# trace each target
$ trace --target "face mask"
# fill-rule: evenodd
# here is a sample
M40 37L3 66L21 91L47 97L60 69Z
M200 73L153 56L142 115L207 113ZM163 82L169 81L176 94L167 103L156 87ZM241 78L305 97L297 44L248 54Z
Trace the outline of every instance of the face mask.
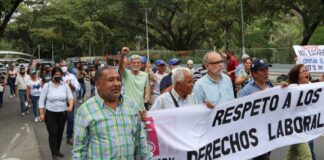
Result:
M58 82L61 81L62 77L54 77L54 81Z
M67 67L65 66L61 67L61 68L64 74L65 73L67 72Z
M20 72L21 75L24 75L26 73L24 72Z

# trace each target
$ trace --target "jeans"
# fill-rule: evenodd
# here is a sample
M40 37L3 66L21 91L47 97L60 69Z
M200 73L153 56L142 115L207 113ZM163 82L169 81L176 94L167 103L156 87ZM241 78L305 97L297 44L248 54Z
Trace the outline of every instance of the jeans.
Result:
M92 85L91 83L91 97L95 96L95 85Z
M61 143L64 130L65 123L67 114L66 115L66 111L62 112L54 112L47 110L45 112L45 121L46 127L48 131L49 135L49 144L52 155L57 155L57 154L60 150Z
M3 103L3 93L5 92L0 92L0 103L1 107Z
M67 112L67 128L66 132L67 136L68 139L73 137L73 133L74 121L74 110L75 106L73 106L73 108L71 112Z
M80 87L81 87L79 91L78 92L78 97L77 95L78 100L82 100L80 99L84 98L86 91L86 84L84 83L80 83Z
M33 111L34 116L37 117L38 117L38 111L39 105L38 100L39 102L39 96L32 96L31 94L30 99L31 97L31 103Z
M26 98L26 90L19 90L18 92L19 96L21 109L21 113L25 113L27 109L25 104Z
M314 152L314 140L312 140L308 142L309 144L310 149L312 156L312 160L316 160L316 156Z
M10 95L14 95L15 85L16 77L9 77L8 81L10 88Z

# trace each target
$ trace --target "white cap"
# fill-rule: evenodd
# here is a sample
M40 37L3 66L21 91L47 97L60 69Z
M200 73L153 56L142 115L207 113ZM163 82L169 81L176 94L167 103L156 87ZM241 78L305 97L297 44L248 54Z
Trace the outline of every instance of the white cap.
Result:
M188 60L187 63L188 64L193 64L193 61L192 60Z
M249 55L247 54L243 54L241 58L243 60L249 58Z

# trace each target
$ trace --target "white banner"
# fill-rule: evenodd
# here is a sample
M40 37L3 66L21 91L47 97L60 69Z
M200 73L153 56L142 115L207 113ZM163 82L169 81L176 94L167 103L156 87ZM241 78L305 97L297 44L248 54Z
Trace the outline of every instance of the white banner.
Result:
M292 85L287 88L276 87L245 97L237 99L219 106L212 110L202 105L189 106L172 109L153 111L148 112L147 131L151 149L156 160L194 160L217 159L231 160L242 159L248 159L265 153L279 147L308 141L316 138L324 133L324 82L304 85Z
M296 63L299 64L304 64L309 71L312 72L324 72L324 45L320 45L316 46L317 45L313 45L303 46L295 45L293 46L296 56L297 56L297 60Z

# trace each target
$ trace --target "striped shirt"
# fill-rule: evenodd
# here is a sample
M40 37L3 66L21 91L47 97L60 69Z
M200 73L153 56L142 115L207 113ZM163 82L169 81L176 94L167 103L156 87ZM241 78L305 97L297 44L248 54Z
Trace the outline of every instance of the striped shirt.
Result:
M84 160L87 159L103 159L107 160L109 159L132 160L138 157L143 160L152 158L147 139L146 132L143 127L138 114L129 98L123 97L116 110L106 106L101 98L97 95L85 102L77 111L74 126L75 133L74 137L73 156L73 160L80 159Z
M195 82L196 81L202 77L206 74L207 74L207 70L202 66L203 67L198 67L193 74L193 78Z

